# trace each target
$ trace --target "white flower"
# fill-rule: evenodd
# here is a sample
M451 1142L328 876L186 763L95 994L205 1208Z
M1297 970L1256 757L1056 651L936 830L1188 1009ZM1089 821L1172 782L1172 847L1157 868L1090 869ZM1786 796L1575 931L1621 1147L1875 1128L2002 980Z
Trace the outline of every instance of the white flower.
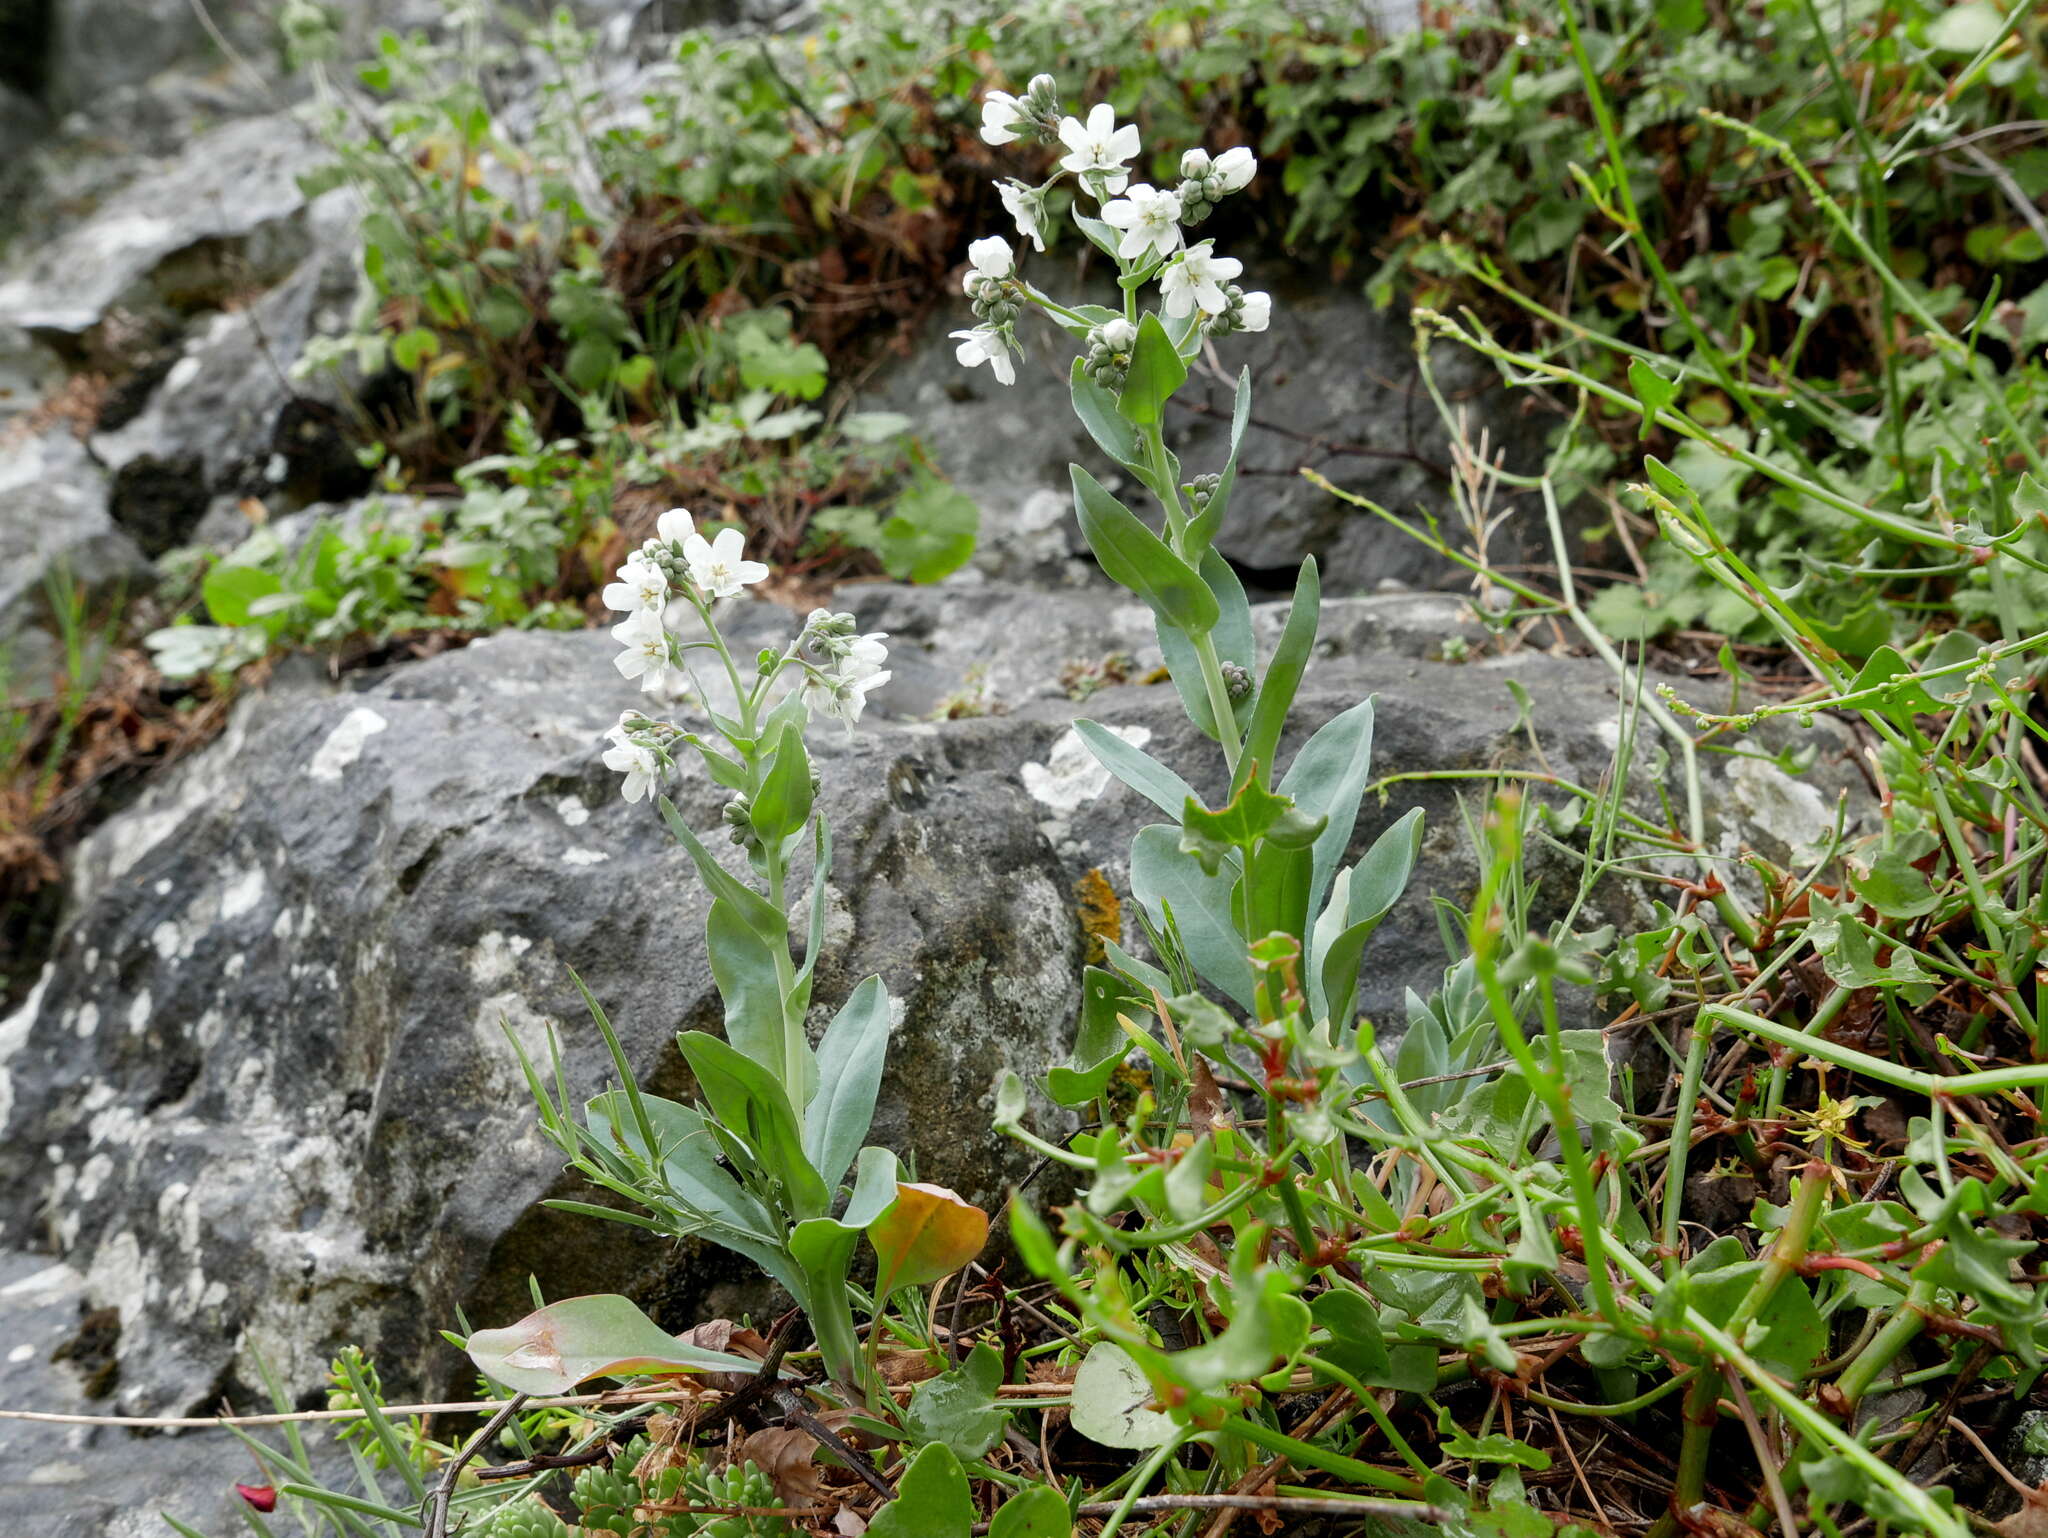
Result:
M1019 235L1031 241L1035 249L1041 253L1045 250L1043 197L1039 189L1011 180L1004 180L995 184L1003 205L1014 221Z
M650 748L630 741L622 741L601 756L606 767L624 774L625 778L621 788L624 799L629 803L635 803L647 797L659 782L661 771L660 759Z
M839 672L812 671L807 674L801 696L808 714L820 714L844 721L850 729L863 713L868 693L890 681L891 672L883 670L851 678Z
M1212 242L1206 240L1187 249L1178 261L1167 267L1160 278L1165 311L1170 316L1178 318L1197 308L1212 314L1222 311L1228 299L1221 284L1242 272L1242 263L1234 259L1215 257Z
M999 237L992 236L977 240L970 245L968 253L971 269L963 281L964 290L972 297L984 284L999 283L1013 274L1015 265L1014 257L1008 242Z
M991 90L986 94L982 106L981 138L991 145L1002 145L1015 141L1019 136L1018 129L1030 124L1022 102L1016 97L1003 91Z
M1210 158L1206 151L1200 148L1192 148L1185 152L1180 163L1180 173L1183 179L1199 181L1205 178L1210 174L1212 167Z
M668 637L658 611L642 609L612 629L613 636L626 650L615 659L615 666L626 679L639 679L642 690L649 693L657 692L664 684L671 662Z
M770 574L766 564L744 559L744 537L738 529L722 530L713 542L693 533L684 541L684 555L693 583L709 598L728 598L738 595L745 586L759 582Z
M662 543L673 545L680 544L694 533L694 523L688 511L682 508L672 508L661 514L657 522L657 536Z
M1006 386L1015 384L1015 370L1003 332L991 326L954 332L950 336L961 341L955 356L962 366L971 368L987 362L998 381Z
M1085 123L1071 117L1061 118L1057 135L1070 152L1059 164L1072 173L1101 175L1106 192L1121 194L1129 181L1125 164L1140 152L1140 139L1136 125L1116 126L1112 107L1105 103L1093 106Z
M1153 251L1163 258L1171 255L1183 242L1178 221L1183 209L1177 192L1156 190L1145 183L1130 186L1127 197L1104 205L1101 212L1102 221L1124 231L1117 253L1125 260L1144 259Z
M636 551L630 555L618 570L615 581L604 588L602 598L607 608L624 612L650 610L660 613L670 596L667 575L642 552Z
M1270 296L1262 291L1243 294L1242 308L1238 318L1238 328L1247 332L1262 332L1268 329L1271 315L1272 303Z
M882 644L888 633L877 632L851 638L844 643L845 649L838 659L837 674L842 680L857 680L870 677L882 671L882 667L887 658L887 648Z
M1222 177L1223 192L1234 193L1248 186L1256 174L1257 162L1250 148L1240 146L1226 151L1213 162L1209 172Z

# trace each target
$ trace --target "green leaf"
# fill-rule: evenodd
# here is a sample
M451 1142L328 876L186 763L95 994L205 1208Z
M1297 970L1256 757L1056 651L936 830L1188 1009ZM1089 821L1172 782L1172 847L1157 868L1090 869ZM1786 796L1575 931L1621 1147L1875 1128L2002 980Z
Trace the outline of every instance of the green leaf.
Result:
M1215 877L1232 849L1249 851L1262 840L1280 848L1295 849L1309 847L1324 829L1327 818L1307 816L1289 797L1270 793L1255 781L1247 782L1222 811L1210 811L1191 795L1183 806L1180 850L1195 857L1207 875Z
M706 919L706 950L724 1009L725 1038L740 1052L773 1071L782 1066L784 1008L773 947L766 942L738 914L733 906L722 899L714 899Z
M1235 925L1231 903L1236 873L1226 871L1210 877L1197 861L1180 850L1178 828L1153 824L1141 830L1133 841L1131 860L1131 892L1158 928L1165 928L1169 906L1191 963L1199 974L1246 1010L1253 1008L1253 980L1244 940Z
M889 574L898 580L922 584L938 582L964 565L973 555L979 537L980 511L975 500L937 476L921 475L895 501L890 515L880 523L874 549Z
M1130 365L1118 403L1120 415L1142 428L1160 423L1164 405L1186 380L1188 368L1154 312L1147 311L1140 321Z
M1272 658L1260 684L1238 772L1242 778L1256 771L1267 784L1272 781L1275 757L1288 714L1312 651L1319 625L1320 591L1318 568L1313 556L1303 559L1288 616Z
M1096 1344L1080 1364L1072 1389L1071 1419L1074 1429L1102 1446L1141 1451L1163 1445L1175 1435L1176 1427L1171 1416L1148 1407L1156 1392L1142 1369L1123 1347L1107 1341Z
M998 1440L1011 1415L998 1404L997 1393L1003 1378L1002 1352L985 1341L975 1347L966 1360L945 1373L917 1384L905 1409L904 1426L916 1444L944 1444L961 1458L968 1461L983 1456Z
M724 1041L701 1031L681 1033L677 1041L716 1120L747 1144L780 1191L787 1209L795 1220L822 1215L830 1206L830 1191L806 1155L791 1101L777 1076Z
M1101 1094L1130 1048L1130 1040L1117 1020L1120 1013L1147 1013L1150 1005L1113 973L1091 965L1085 969L1081 1016L1068 1066L1056 1066L1049 1071L1046 1081L1048 1097L1066 1108L1087 1104Z
M870 1538L969 1538L977 1517L966 1475L955 1452L943 1442L932 1442L919 1453L898 1483L896 1499L883 1506L866 1528Z
M887 1050L890 1030L890 999L879 976L869 976L856 988L825 1031L817 1048L818 1088L807 1109L803 1135L805 1153L828 1188L837 1187L870 1129Z
M218 626L239 627L259 622L251 615L251 607L260 600L283 592L283 582L276 573L257 566L242 564L216 564L207 574L202 584L202 595L211 618ZM259 621L268 634L276 635L286 622L287 615L271 612Z
M1341 1021L1348 1019L1365 944L1404 892L1420 853L1424 828L1422 808L1414 808L1379 836L1358 864L1341 873L1333 883L1330 902L1316 921L1311 952L1310 988L1312 1008L1318 1017Z
M760 1365L745 1358L692 1346L661 1330L631 1301L618 1295L593 1295L563 1300L539 1310L507 1328L473 1332L468 1338L466 1352L482 1374L515 1391L537 1395L564 1395L591 1377L691 1371L754 1373Z
M1219 483L1206 507L1190 521L1187 533L1187 548L1207 552L1225 518L1234 486L1242 440L1248 425L1251 400L1251 380L1249 367L1241 371L1236 387L1227 458L1219 477Z
M1662 378L1643 359L1632 359L1628 367L1628 376L1631 388L1644 409L1638 438L1648 438L1654 426L1657 413L1671 406L1677 397L1679 386Z
M416 372L426 360L440 353L440 339L436 333L426 328L413 327L391 339L390 351L393 362L401 370L408 373Z
M1879 854L1866 873L1858 874L1852 870L1851 879L1857 895L1883 916L1896 919L1914 918L1932 912L1942 901L1926 878L1900 850L1890 849Z
M823 393L827 380L828 365L824 353L816 345L770 336L758 323L739 329L736 348L743 387L770 391L777 395L813 400Z
M1138 518L1077 464L1070 466L1077 512L1083 534L1106 575L1144 600L1158 616L1191 636L1206 634L1219 621L1218 603L1207 583Z
M1187 800L1194 798L1194 790L1176 773L1111 730L1089 720L1075 720L1073 730L1092 755L1122 783L1137 791L1169 815L1178 816Z
M1217 1301L1231 1317L1228 1327L1210 1342L1165 1357L1165 1367L1177 1381L1196 1392L1214 1392L1256 1379L1297 1354L1307 1341L1311 1326L1310 1308L1298 1298L1294 1278L1282 1267L1255 1265L1256 1246L1243 1241L1235 1252L1232 1288Z
M1067 1502L1056 1490L1044 1485L1036 1485L1016 1493L998 1510L989 1527L988 1538L1073 1538L1072 1518Z
M1256 648L1247 596L1234 570L1218 551L1211 549L1203 553L1198 573L1218 606L1218 617L1210 633L1219 662L1234 663L1253 676L1256 668ZM1212 740L1220 740L1194 639L1160 618L1156 626L1156 634L1171 677L1191 721ZM1241 731L1253 707L1249 696L1231 703L1233 729Z
M584 1111L588 1134L604 1150L623 1148L635 1153L660 1172L676 1196L692 1208L772 1245L776 1239L777 1219L720 1164L719 1146L697 1109L644 1093L640 1103L649 1120L655 1146L650 1154L647 1142L640 1136L624 1090L610 1090L591 1098Z
M664 795L658 802L662 817L676 839L685 847L705 884L715 898L728 902L742 919L768 944L780 943L787 934L787 917L758 893L725 871L683 820L670 800Z
M1391 1364L1376 1309L1366 1296L1337 1286L1319 1295L1310 1306L1314 1325L1330 1334L1330 1342L1316 1350L1315 1356L1330 1361L1365 1385L1377 1387L1390 1384Z
M1072 404L1077 417L1103 452L1149 485L1152 479L1150 471L1139 464L1144 451L1135 428L1117 409L1117 398L1085 374L1082 358L1073 359L1070 380Z
M1359 804L1370 775L1375 700L1368 698L1325 723L1298 752L1280 786L1307 815L1328 820L1313 846L1313 866L1306 911L1315 914L1348 847L1355 827Z
M1999 35L2006 18L1991 0L1965 0L1942 11L1927 25L1925 36L1929 46L1938 51L1962 55L1974 55Z
M776 843L805 826L813 804L814 792L811 769L800 725L785 723L776 738L772 762L749 815L755 829L765 842Z

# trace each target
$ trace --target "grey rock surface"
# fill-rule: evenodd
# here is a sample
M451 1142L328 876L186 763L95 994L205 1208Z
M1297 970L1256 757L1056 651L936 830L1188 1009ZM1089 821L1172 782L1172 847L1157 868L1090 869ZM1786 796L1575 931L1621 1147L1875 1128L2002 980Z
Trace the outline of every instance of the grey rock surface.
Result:
M35 250L0 282L0 324L72 336L97 327L115 304L178 313L218 307L225 298L277 280L304 258L308 245L300 216L306 204L294 178L322 157L297 120L282 114L241 119L202 135L173 157L139 167L130 186L82 223Z
M684 1324L748 1281L727 1256L666 1249L536 1204L563 1184L529 1107L505 1030L534 1052L558 1023L578 1091L595 1090L603 1070L565 968L574 965L609 1008L644 1083L667 1094L684 1088L673 1032L717 1025L695 878L646 805L626 806L599 760L601 730L638 697L616 683L605 634L507 634L347 689L280 685L240 706L226 735L93 834L74 863L68 916L53 960L24 1006L0 1028L0 1241L51 1250L85 1276L92 1304L120 1311L120 1404L178 1408L252 1375L258 1351L302 1391L337 1345L357 1339L381 1356L396 1385L457 1374L432 1332L463 1307L479 1322L517 1317L531 1270L551 1293L635 1290ZM999 672L983 715L942 723L877 719L816 749L836 845L818 1023L865 972L880 972L901 1006L877 1139L915 1154L922 1175L992 1203L1018 1161L987 1129L991 1078L1005 1064L1034 1079L1067 1052L1083 948L1072 883L1093 868L1122 888L1129 837L1156 814L1092 763L1070 726L1079 712L1114 726L1215 795L1218 775L1168 685L1109 687L1079 707L1025 671ZM1534 765L1592 784L1612 758L1618 707L1598 665L1532 654L1459 668L1385 650L1389 630L1341 609L1299 709L1305 730L1373 692L1380 696L1377 773ZM1423 871L1376 941L1364 1007L1396 1021L1404 987L1430 988L1443 966L1425 893L1464 898L1473 877L1449 783L1369 799L1359 835L1370 839L1418 799L1431 817ZM1775 849L1824 830L1839 763L1797 780L1743 758L1714 787L1723 838ZM908 709L961 682L988 640L932 596L869 588L855 595L868 623L899 625ZM1137 616L1060 600L1031 630L1031 655L1144 640ZM1041 598L990 587L971 600L994 622L1027 623ZM699 828L714 828L722 795L692 776L675 793ZM787 633L795 618L756 604L734 626L747 644ZM1536 758L1510 679L1532 699L1542 759ZM1345 651L1344 634L1378 637L1366 652Z
M131 539L111 520L104 478L69 432L62 427L0 445L0 648L7 650L11 675L33 691L46 685L59 651L46 584L54 573L74 584L94 616L119 591L134 593L152 584L155 573Z
M152 501L170 504L169 512L149 520L166 526L162 548L186 539L214 497L255 494L283 507L348 495L367 478L342 434L344 387L331 373L296 381L291 373L313 336L341 332L357 296L353 193L339 188L315 202L305 217L311 252L284 280L252 304L199 318L137 413L117 428L94 435L91 452L116 477L115 516Z
M0 1500L4 1500L9 1531L45 1538L161 1538L167 1531L157 1513L168 1510L207 1533L227 1533L241 1529L235 1481L256 1482L255 1464L246 1455L226 1454L218 1434L144 1435L121 1428L0 1420ZM98 1379L108 1375L111 1319L88 1301L86 1279L67 1265L41 1255L0 1251L0 1406L62 1415L95 1416L110 1413Z
M1463 575L1406 536L1300 478L1303 465L1403 516L1451 514L1446 433L1415 369L1411 332L1405 317L1376 309L1357 293L1298 288L1284 269L1262 274L1253 264L1243 282L1274 289L1273 322L1267 333L1228 338L1215 348L1223 372L1203 366L1168 416L1167 440L1188 476L1222 469L1238 369L1252 369L1255 423L1245 438L1233 511L1217 547L1256 583L1287 589L1303 556L1317 556L1326 593L1355 594L1393 585L1461 584ZM1019 328L1031 354L1018 363L1018 385L1006 389L984 368L961 368L947 333L972 324L964 299L939 306L911 356L876 384L874 405L908 413L938 466L982 508L982 541L974 567L994 577L1070 581L1085 559L1074 524L1068 465L1081 463L1142 515L1157 519L1149 494L1135 483L1123 485L1072 415L1066 381L1072 349L1063 333L1031 319ZM1484 390L1483 362L1442 345L1431 354L1440 387L1452 402L1471 396L1470 433L1508 451L1510 469L1530 469L1541 446L1542 423L1509 414L1501 392Z

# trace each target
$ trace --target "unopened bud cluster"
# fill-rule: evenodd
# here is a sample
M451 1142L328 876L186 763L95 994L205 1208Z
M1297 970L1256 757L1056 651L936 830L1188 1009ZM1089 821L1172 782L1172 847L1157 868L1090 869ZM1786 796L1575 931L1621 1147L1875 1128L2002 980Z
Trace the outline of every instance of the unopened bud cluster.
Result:
M991 145L1002 145L1027 136L1043 144L1057 143L1061 114L1055 79L1049 74L1041 73L1030 80L1022 97L999 91L989 91L983 103L982 138Z
M1138 331L1128 320L1118 318L1107 322L1091 331L1087 337L1083 365L1084 375L1111 394L1121 392L1128 372Z
M1220 488L1221 476L1215 473L1208 473L1197 476L1183 487L1197 513L1206 511L1211 500Z
M1247 293L1236 283L1224 285L1225 303L1221 310L1204 318L1205 333L1213 338L1222 338L1241 332L1265 331L1270 321L1271 299L1264 293Z
M1230 661L1223 661L1219 667L1230 701L1236 703L1248 698L1253 691L1254 681L1249 671L1240 664Z
M1184 154L1180 167L1182 179L1176 190L1180 203L1180 222L1189 226L1199 225L1223 198L1249 184L1256 170L1256 162L1250 150L1239 146L1212 160L1205 150L1195 147Z

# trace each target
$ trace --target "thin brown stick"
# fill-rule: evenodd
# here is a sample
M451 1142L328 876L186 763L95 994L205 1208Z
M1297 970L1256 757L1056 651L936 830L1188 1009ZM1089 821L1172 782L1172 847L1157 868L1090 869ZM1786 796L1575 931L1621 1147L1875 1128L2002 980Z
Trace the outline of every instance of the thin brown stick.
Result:
M426 1503L425 1538L445 1538L448 1509L462 1469L527 1405L528 1396L521 1393L504 1403L490 1421L470 1438L448 1463Z

